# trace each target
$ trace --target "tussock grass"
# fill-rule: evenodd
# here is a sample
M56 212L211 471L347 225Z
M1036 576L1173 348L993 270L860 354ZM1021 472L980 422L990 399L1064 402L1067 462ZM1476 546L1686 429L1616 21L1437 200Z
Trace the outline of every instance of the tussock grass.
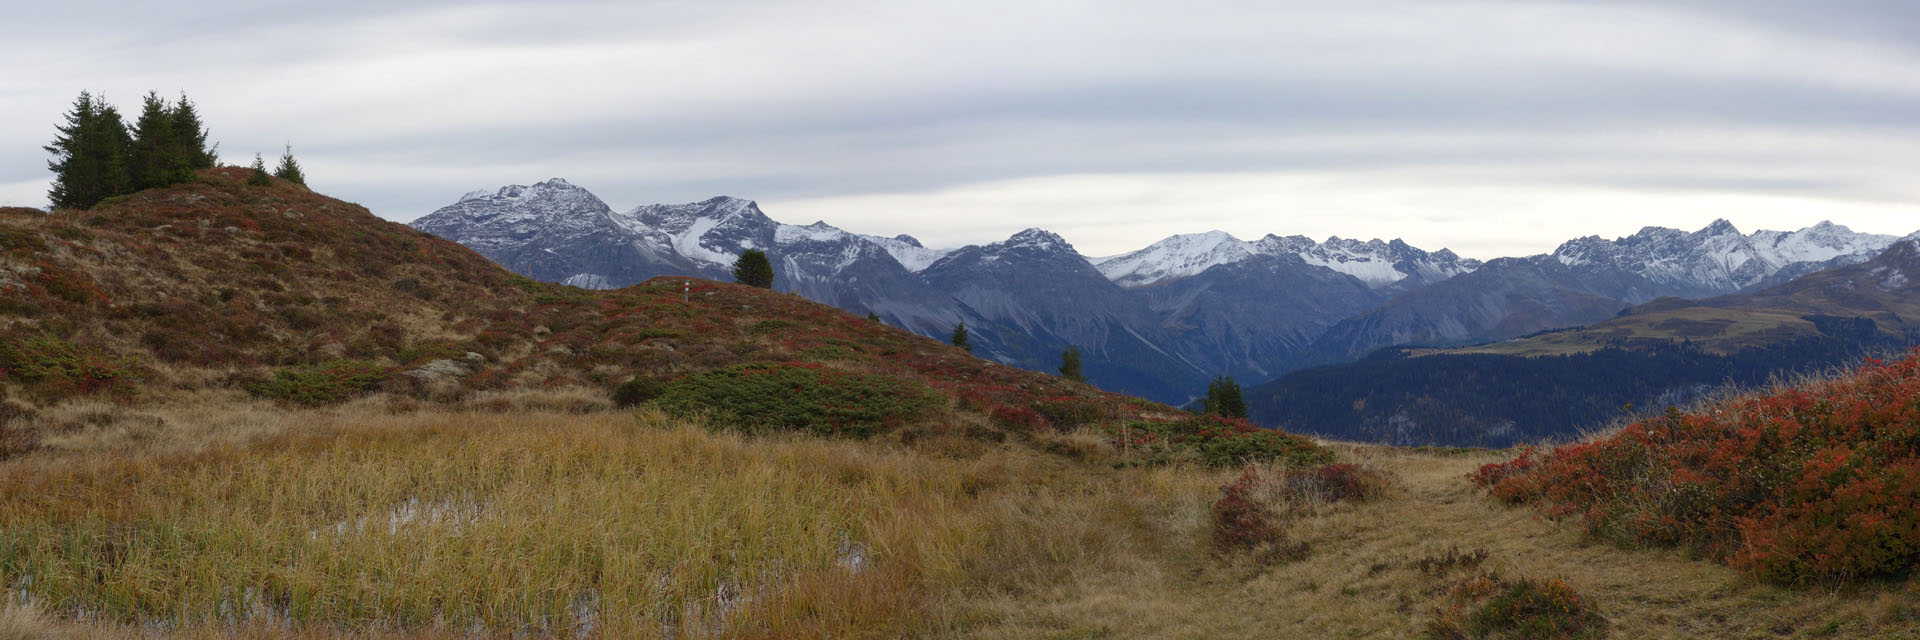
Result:
M609 637L726 631L765 607L832 609L854 626L821 631L879 632L917 589L909 577L951 574L949 559L966 540L927 515L950 510L949 497L964 495L957 475L939 473L903 456L859 451L855 445L814 440L754 441L647 417L454 414L322 419L251 445L217 445L200 452L125 452L23 459L0 470L0 493L15 497L0 508L0 573L52 611L92 613L128 622L374 626L605 634Z

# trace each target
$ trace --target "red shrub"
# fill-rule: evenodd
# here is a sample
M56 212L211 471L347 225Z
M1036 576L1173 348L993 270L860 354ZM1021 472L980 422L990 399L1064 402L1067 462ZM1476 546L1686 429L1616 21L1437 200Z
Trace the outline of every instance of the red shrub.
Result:
M1037 432L1053 429L1052 423L1032 409L1002 405L993 407L990 413L990 419L1001 426L1010 429Z
M1254 467L1250 466L1233 482L1220 488L1221 496L1212 506L1213 533L1212 538L1215 549L1222 551L1243 550L1280 542L1283 534L1273 523L1274 514L1255 496L1265 481Z
M1513 460L1483 467L1472 479L1505 501L1538 503L1550 515L1577 517L1591 533L1623 542L1693 546L1766 580L1786 583L1903 574L1920 565L1920 357L1919 353L1893 363L1872 362L1848 376L1766 396L1743 396L1691 414L1674 411L1630 426L1609 438L1559 448L1541 456L1530 451Z
M1288 470L1284 478L1284 487L1287 492L1329 502L1355 501L1360 502L1370 501L1384 496L1391 486L1391 482L1385 473L1374 468L1351 463L1331 463L1303 469Z

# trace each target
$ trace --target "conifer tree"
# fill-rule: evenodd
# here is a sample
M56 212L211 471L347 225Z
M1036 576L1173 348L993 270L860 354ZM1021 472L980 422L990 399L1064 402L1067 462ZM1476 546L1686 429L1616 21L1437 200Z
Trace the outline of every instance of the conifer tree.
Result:
M248 179L248 184L254 186L267 186L271 185L271 178L266 170L263 159L260 154L256 153L256 157L251 167L252 171Z
M55 157L47 163L55 176L48 195L55 209L87 209L108 197L131 192L132 184L127 164L129 135L117 109L84 90L76 100L64 126L58 126L59 136L43 149Z
M305 185L303 174L291 151L290 142L286 144L285 150L279 164L274 171L273 176L296 184Z
M950 341L953 345L971 353L971 348L968 338L969 334L962 320L956 327L950 339Z
M218 162L217 143L211 146L207 144L208 133L193 104L183 92L169 113L173 134L179 145L179 151L184 157L184 163L190 171L215 167Z
M733 267L732 273L738 283L762 288L771 289L775 275L770 262L764 251L748 249L744 251Z
M1247 410L1240 387L1230 376L1222 375L1210 383L1205 403L1204 413L1232 418L1248 418Z
M1069 346L1062 354L1063 363L1059 370L1062 376L1070 380L1085 383L1086 379L1082 372L1080 351L1074 346Z
M182 142L175 133L173 108L155 92L151 92L143 98L142 110L132 130L132 143L128 160L134 191L190 181L192 170L182 149Z

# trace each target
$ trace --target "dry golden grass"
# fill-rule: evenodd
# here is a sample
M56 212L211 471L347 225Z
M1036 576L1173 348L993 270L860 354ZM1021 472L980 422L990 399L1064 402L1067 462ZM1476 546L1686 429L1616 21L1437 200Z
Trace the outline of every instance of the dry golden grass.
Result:
M1343 458L1388 470L1398 485L1384 498L1366 503L1278 505L1286 536L1309 547L1304 558L1263 563L1248 555L1218 556L1209 547L1209 505L1238 470L1115 467L1124 456L1083 433L1012 444L967 437L965 428L908 430L885 442L739 436L644 413L573 412L566 392L481 403L470 411L406 408L379 397L328 410L292 411L235 397L205 396L132 410L79 402L42 409L42 415L106 424L54 435L49 449L0 464L0 579L32 602L14 601L0 616L0 637L201 637L585 637L1402 638L1422 633L1443 588L1478 571L1563 579L1594 602L1618 638L1913 637L1920 622L1920 588L1911 582L1834 592L1789 590L1754 584L1723 567L1666 550L1627 550L1590 542L1572 528L1481 497L1464 477L1494 454L1453 455L1338 444ZM1450 552L1486 551L1486 560L1429 573L1421 566Z

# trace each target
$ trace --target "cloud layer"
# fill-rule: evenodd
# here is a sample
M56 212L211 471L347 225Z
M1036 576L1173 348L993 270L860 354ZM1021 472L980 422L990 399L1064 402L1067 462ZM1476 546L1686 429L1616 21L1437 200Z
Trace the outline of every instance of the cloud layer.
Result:
M469 190L566 176L621 208L727 194L758 199L773 217L800 223L820 218L860 232L913 234L935 245L990 241L1031 225L1057 230L1090 254L1122 253L1177 231L1397 237L1478 257L1542 251L1572 235L1629 233L1643 225L1694 226L1724 216L1745 227L1793 228L1826 218L1864 230L1905 233L1920 227L1920 57L1920 10L1899 2L1562 2L983 2L961 3L829 2L465 3L70 3L26 9L2 27L0 110L0 204L44 205L44 144L75 93L90 88L130 110L145 91L188 92L200 105L229 164L292 142L318 189L402 221L431 211Z

